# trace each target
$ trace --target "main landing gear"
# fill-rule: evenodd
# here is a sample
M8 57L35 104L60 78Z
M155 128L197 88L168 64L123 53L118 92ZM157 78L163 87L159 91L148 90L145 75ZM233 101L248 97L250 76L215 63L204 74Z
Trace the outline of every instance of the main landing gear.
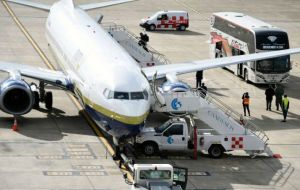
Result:
M33 92L34 96L34 103L33 108L37 109L39 108L39 104L40 102L45 103L45 107L49 110L51 110L53 105L53 96L51 91L45 91L45 83L42 81L40 81L38 88L37 85L34 83L31 84L31 88Z

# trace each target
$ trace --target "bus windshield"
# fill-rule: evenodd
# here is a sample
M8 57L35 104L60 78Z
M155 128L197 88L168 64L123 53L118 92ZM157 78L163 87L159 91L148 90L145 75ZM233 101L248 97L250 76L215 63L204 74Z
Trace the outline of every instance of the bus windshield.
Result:
M258 72L267 73L281 73L288 72L290 69L290 56L282 56L284 57L272 58L274 59L269 59L258 61L257 62L257 70Z
M287 33L282 31L257 31L256 34L256 48L260 50L277 50L288 49L289 47L289 43Z

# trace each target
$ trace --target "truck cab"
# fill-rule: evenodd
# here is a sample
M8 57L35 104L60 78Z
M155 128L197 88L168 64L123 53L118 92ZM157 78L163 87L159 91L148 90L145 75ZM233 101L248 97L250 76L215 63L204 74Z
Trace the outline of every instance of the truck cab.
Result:
M187 169L185 168L176 168L169 164L134 164L133 168L134 180L133 178L132 190L154 190L158 189L173 190L182 190L186 188L187 182Z
M136 143L141 146L144 154L150 156L154 154L158 151L165 150L183 151L188 149L188 145L189 137L188 127L185 119L181 118L172 118L163 124L157 127L150 127L144 128L141 132L136 138Z
M185 11L177 11L173 10L175 11L159 11L147 18L141 20L140 25L142 27L146 29L146 30L150 30L152 31L158 29L174 29L182 31L187 30L185 29L189 27L189 17L187 12Z

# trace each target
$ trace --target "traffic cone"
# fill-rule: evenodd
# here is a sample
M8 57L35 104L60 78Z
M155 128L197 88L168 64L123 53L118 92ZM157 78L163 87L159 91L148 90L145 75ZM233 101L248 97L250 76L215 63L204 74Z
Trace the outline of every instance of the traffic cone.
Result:
M14 121L14 125L13 123L12 130L14 131L18 131L17 120L15 117Z

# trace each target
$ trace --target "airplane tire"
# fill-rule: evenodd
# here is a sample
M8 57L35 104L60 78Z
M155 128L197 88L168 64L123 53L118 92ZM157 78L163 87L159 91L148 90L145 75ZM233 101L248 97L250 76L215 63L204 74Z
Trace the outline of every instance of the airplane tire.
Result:
M49 110L51 110L53 105L53 97L52 92L46 92L45 95L45 99L44 97L45 103L45 107Z
M157 144L153 142L144 142L142 148L143 146L143 153L147 156L151 156L155 155L158 150Z
M223 149L222 145L214 144L216 145L211 145L211 146L208 151L208 152L210 156L210 157L215 159L219 158L223 155L224 151L224 147Z
M33 92L34 96L34 102L33 107L34 109L38 109L39 108L39 104L40 100L39 93L36 91Z

